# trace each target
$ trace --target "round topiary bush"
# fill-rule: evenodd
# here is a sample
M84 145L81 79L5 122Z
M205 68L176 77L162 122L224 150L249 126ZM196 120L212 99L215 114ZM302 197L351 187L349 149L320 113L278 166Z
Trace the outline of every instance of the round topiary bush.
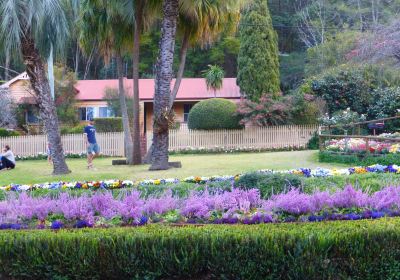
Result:
M229 100L218 98L215 98L202 101L193 106L193 107L190 111L188 119L188 125L189 129L201 129L205 130L218 129L233 129L240 128L239 122L240 118L235 113L237 108L235 104Z

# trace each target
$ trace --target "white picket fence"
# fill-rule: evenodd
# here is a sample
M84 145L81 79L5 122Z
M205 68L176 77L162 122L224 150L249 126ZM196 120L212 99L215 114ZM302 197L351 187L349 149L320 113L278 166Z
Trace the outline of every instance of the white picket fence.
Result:
M315 125L305 125L301 126L289 125L283 126L276 126L261 128L260 127L248 128L240 130L220 130L204 131L184 129L174 130L170 130L169 151L176 151L190 149L213 149L217 147L221 148L240 149L276 149L288 147L305 147L312 135L319 127ZM29 156L47 152L47 137L44 135L33 135L29 136L0 137L0 146L10 145L15 154L21 156ZM96 137L102 154L112 156L124 156L124 137L122 132L115 133L97 133ZM62 135L62 141L65 153L81 153L86 151L86 145L83 134ZM147 147L150 147L152 139L152 133L148 133L147 138Z
M10 146L16 155L23 156L37 155L38 153L47 153L47 137L44 135L31 135L27 136L5 137L0 137L0 146L2 147L6 144ZM101 154L112 156L124 156L124 137L122 132L117 132L115 133L97 133L96 138L101 150ZM62 141L65 153L75 153L73 154L81 153L86 151L86 143L83 134L72 134L68 135L62 135Z
M176 151L188 149L212 149L217 147L234 148L275 149L289 147L305 147L312 136L314 132L318 130L318 125L284 125L282 126L260 127L254 127L237 130L213 130L207 131L182 129L176 130L170 130L169 143L169 151ZM147 146L151 146L152 135L150 132L147 136Z

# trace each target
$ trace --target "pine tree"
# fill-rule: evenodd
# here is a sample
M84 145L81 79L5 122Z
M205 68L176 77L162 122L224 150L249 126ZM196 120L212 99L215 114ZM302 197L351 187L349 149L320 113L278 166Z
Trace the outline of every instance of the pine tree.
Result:
M275 95L280 91L280 82L277 35L272 26L272 22L267 3L267 0L253 0L242 12L239 30L241 44L238 57L238 72L237 81L242 93L246 98L257 102L262 95L269 93Z

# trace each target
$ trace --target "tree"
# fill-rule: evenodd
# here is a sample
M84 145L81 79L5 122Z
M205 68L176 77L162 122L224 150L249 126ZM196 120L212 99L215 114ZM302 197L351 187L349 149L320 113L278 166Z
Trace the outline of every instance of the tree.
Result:
M139 72L140 52L140 48L141 34L143 30L143 26L145 14L146 5L148 1L144 0L134 1L134 6L133 13L135 25L134 26L133 51L132 54L133 94L133 164L139 164L142 162L141 149L140 145L141 141L140 136L140 108L139 103L140 99L139 94Z
M184 72L186 63L186 59L189 48L197 44L202 46L209 45L215 41L223 29L227 30L232 28L232 26L236 26L239 16L240 0L219 0L215 1L203 0L198 1L188 0L181 0L180 3L178 19L178 33L180 33L182 38L179 54L179 64L175 81L174 86L171 92L171 96L169 106L169 110L171 110L180 87ZM151 154L153 151L153 146L151 146L144 161L146 162L151 161Z
M216 97L216 91L222 88L223 84L224 74L224 70L220 67L217 65L209 65L208 69L204 71L204 76L208 90L212 89L214 92L214 97Z
M68 26L63 9L59 0L4 0L0 2L0 40L3 40L7 51L12 52L17 55L22 55L31 86L35 94L39 107L41 117L43 121L49 142L52 148L51 153L53 164L53 174L65 174L70 172L65 161L55 104L51 96L49 83L47 77L43 61L43 57L48 57L51 45L56 49L60 50L62 48L64 39L68 36Z
M142 161L141 149L140 120L139 76L140 50L141 36L144 30L145 25L151 25L152 20L154 19L154 15L159 10L161 2L160 0L138 0L133 2L133 6L127 9L126 15L130 18L134 18L133 46L132 55L132 65L133 87L133 164L140 164ZM129 4L132 1L127 0Z
M372 33L365 37L360 41L358 45L349 55L349 56L358 58L365 62L366 61L371 62L369 63L385 62L389 61L394 62L398 65L400 65L400 20L393 20L389 25L378 28Z
M124 139L127 162L129 165L134 163L133 153L134 155L132 137L129 120L128 111L126 103L126 94L124 88L123 62L122 55L128 48L132 39L129 35L133 25L128 18L124 16L125 2L123 1L104 2L93 0L86 0L82 2L80 26L81 31L80 40L82 47L87 54L93 49L93 43L95 42L100 53L107 63L111 56L115 55L117 64L118 82L118 91L124 131Z
M171 94L171 83L173 71L172 67L173 65L178 13L179 7L179 0L163 0L163 15L161 33L159 57L158 56L155 83L154 108L153 142L152 163L149 170L165 170L169 168L168 158L169 134L169 126L173 121L173 113L170 108L169 110Z
M16 105L12 97L7 89L0 88L0 109L1 107L0 114L0 128L15 128L17 124L16 113Z
M261 96L267 93L276 94L280 91L279 64L278 55L277 36L272 27L272 23L266 0L254 0L244 8L240 22L239 31L241 43L238 58L238 71L237 82L243 95L247 98L253 101L258 101Z
M77 92L75 88L76 82L76 78L75 73L68 69L67 70L65 65L57 64L54 67L55 89L55 100L57 115L59 119L62 124L68 124L74 126L78 123L78 120L76 104L76 96Z
M107 101L107 105L112 111L116 118L117 117L122 117L121 103L119 99L119 92L117 89L113 88L106 88L104 92L104 96L103 98ZM133 100L131 96L126 96L126 102L127 108L132 108L133 104ZM129 120L133 119L133 114L132 109L128 111ZM128 92L128 89L125 89L125 92ZM132 122L130 120L130 125L132 126Z
M211 44L217 39L222 30L232 29L232 27L236 27L239 18L240 10L240 0L218 0L214 1L204 0L197 1L189 0L182 0L180 5L178 31L181 33L182 39L179 55L179 66L174 87L172 91L172 96L170 106L171 108L178 92L185 68L187 52L190 46L198 44L202 46Z

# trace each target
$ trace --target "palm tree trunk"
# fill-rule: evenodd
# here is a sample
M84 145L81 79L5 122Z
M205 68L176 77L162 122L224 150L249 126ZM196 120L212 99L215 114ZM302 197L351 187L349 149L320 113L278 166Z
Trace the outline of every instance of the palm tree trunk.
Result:
M182 80L185 67L187 52L189 47L189 43L190 33L187 31L185 31L184 36L182 40L182 43L179 55L179 66L173 90L172 89L170 104L170 109L172 108L178 92L180 87L181 82Z
M132 165L133 163L133 146L131 130L130 128L128 112L126 103L126 99L123 81L123 64L121 55L117 52L116 57L119 87L118 89L121 111L124 134L125 152L126 152L127 164Z
M78 39L76 43L75 58L75 71L74 69L75 73L77 79L78 78L79 64L79 44Z
M5 64L4 80L7 81L9 80L9 75L10 59L10 53L7 49L6 51Z
M140 119L140 112L139 101L140 103L139 94L139 67L140 45L140 38L142 26L143 8L143 1L137 1L135 13L134 41L133 52L133 109L133 164L141 164L142 160L141 155L141 150Z
M154 106L153 146L153 158L150 170L165 170L169 168L168 160L169 130L169 119L171 115L171 111L169 108L171 96L171 83L173 71L172 67L173 65L175 41L176 37L177 20L179 4L179 0L163 0L163 15L159 56L157 62L155 85Z
M60 135L58 119L54 102L51 96L49 83L47 77L44 66L38 51L35 47L34 41L29 34L23 34L21 42L21 49L25 65L26 65L26 71L30 79L31 86L36 96L36 100L37 100L41 117L44 123L46 134L47 132L48 141L51 146L51 155L53 163L53 173L54 175L71 173L65 161L63 148Z
M182 80L185 67L186 60L188 48L189 48L189 41L190 33L186 31L182 40L182 43L179 55L179 62L180 62L176 78L174 85L174 87L171 94L170 104L169 108L172 109L175 100L180 87L180 85ZM151 163L152 159L153 145L151 145L147 152L147 153L143 161L145 163Z

